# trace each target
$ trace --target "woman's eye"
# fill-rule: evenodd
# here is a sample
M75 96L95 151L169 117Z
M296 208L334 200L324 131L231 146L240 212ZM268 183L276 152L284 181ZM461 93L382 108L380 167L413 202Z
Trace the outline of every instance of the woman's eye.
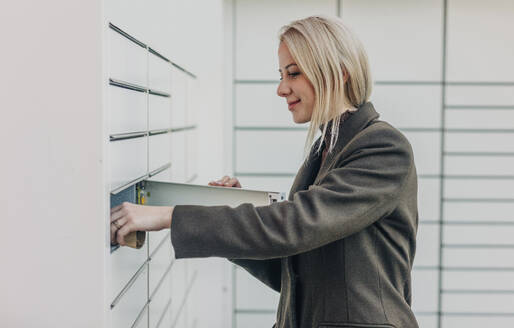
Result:
M298 77L296 76L300 75L300 72L291 72L293 73L288 73L288 77L289 76L293 78Z

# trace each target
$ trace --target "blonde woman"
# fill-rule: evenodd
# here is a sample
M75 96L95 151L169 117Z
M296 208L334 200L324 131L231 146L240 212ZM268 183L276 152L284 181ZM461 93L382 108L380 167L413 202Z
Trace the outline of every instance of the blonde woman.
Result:
M379 116L369 101L372 85L367 57L362 45L339 19L315 16L295 21L282 28L278 50L280 82L276 93L286 101L296 123L311 122L306 143L310 150L293 183L288 201L260 207L247 204L234 208L224 206L210 207L195 206L147 207L126 203L112 210L112 237L124 246L124 236L131 231L171 228L171 236L177 258L218 256L231 259L280 294L276 328L333 327L392 327L405 328L418 326L411 309L411 271L415 250L415 239L418 221L417 204L417 176L410 144L400 132L386 122L378 120ZM237 179L228 176L210 184L241 188ZM312 144L318 128L322 136Z

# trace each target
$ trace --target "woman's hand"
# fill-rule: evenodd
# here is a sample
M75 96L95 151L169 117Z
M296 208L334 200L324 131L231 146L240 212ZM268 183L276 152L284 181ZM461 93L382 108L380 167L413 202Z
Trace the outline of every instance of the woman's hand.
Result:
M122 246L126 245L124 238L128 234L134 231L155 231L170 228L171 226L172 215L174 207L156 206L147 206L124 202L124 203L111 209L111 244L115 241Z
M242 188L241 184L240 183L237 178L230 178L229 176L225 176L220 179L216 181L212 181L207 184L213 186L231 187Z

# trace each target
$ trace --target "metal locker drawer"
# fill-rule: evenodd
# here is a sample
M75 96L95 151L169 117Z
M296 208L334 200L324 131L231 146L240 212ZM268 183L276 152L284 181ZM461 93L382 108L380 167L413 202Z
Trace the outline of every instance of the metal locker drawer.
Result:
M109 86L109 100L110 122L110 134L114 134L146 131L147 127L147 95L148 94L114 86Z
M146 49L126 38L117 32L109 29L110 51L110 56L109 65L110 69L109 76L110 78L127 82L143 87L146 87L147 83L147 53Z
M171 141L169 132L164 134L154 135L149 136L149 153L148 151L149 159L149 172L153 171L171 162Z
M149 130L169 129L171 126L171 98L157 95L149 94L148 98L149 118Z
M111 254L111 300L114 300L116 296L117 296L146 261L148 254L148 246L146 242L140 249L136 249L128 247L120 247Z
M123 140L113 141L110 142L111 158L111 190L124 185L131 181L144 176L147 172L147 138L145 137L136 138Z
M145 306L147 303L148 298L147 291L147 279L148 267L145 265L143 270L135 280L133 283L121 297L113 302L112 315L112 328L127 328L132 326L142 311L146 311Z
M159 288L151 297L150 301L149 312L149 316L150 328L156 328L158 323L165 314L164 312L166 311L170 312L171 298L171 289L170 278L169 273ZM170 326L162 326L162 322L161 324L162 327L168 327Z
M161 92L170 93L171 87L171 63L166 61L154 54L150 52L148 56L149 69L149 88L153 90Z
M155 254L150 254L149 271L149 290L150 294L153 294L169 268L172 262L172 256L171 241L169 235L167 235L163 242L156 251Z

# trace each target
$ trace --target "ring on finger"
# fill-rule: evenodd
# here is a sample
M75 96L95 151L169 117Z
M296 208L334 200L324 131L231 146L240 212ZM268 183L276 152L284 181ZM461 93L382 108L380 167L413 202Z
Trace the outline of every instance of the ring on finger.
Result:
M119 230L121 227L117 221L113 221L112 224Z

